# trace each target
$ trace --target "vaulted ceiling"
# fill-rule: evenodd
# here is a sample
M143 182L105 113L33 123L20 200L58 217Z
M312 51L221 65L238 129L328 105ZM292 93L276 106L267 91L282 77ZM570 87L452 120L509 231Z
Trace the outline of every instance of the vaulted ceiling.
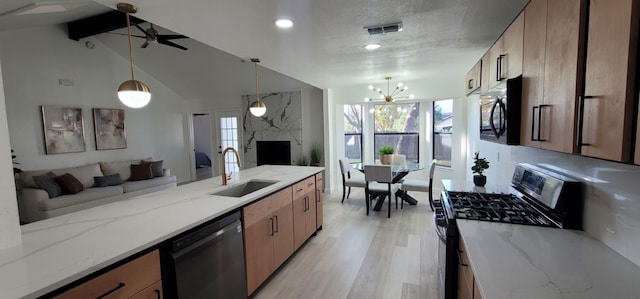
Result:
M427 80L439 76L462 76L481 56L522 9L529 0L324 0L320 1L300 0L137 0L129 2L139 7L135 16L244 59L255 57L261 58L261 65L321 88L361 85L384 81L384 76L392 76L400 80L423 78ZM0 4L0 28L9 29L69 22L112 11L119 1L97 0L40 1L36 4L52 3L69 7L68 11L26 15L18 13L27 9L32 2L21 0L3 0ZM363 27L400 22L404 27L401 32L370 36ZM274 26L274 21L282 16L294 20L294 28L281 30ZM363 46L371 41L383 45L376 51L366 51Z

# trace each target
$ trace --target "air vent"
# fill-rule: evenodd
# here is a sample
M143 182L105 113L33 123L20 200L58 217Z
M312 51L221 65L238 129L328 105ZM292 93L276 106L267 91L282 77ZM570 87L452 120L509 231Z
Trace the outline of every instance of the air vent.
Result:
M369 33L367 34L371 35L385 34L388 33L402 31L402 22L398 22L400 23L396 23L383 25L372 26L366 27L363 28Z

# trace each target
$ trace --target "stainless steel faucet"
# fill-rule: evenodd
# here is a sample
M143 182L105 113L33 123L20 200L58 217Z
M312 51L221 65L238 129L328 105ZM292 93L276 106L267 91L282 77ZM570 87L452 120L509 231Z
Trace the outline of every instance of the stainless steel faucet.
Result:
M237 163L238 163L238 167L241 167L240 159L237 150L232 147L226 147L222 152L222 185L227 185L227 181L231 179L231 176L232 172L228 174L226 172L226 164L225 157L227 152L229 151L233 151L236 157Z

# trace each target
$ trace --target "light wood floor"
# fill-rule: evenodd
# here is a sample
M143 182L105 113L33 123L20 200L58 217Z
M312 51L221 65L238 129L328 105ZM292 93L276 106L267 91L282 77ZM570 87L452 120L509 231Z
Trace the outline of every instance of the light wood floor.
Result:
M256 291L253 297L257 299L274 298L282 299L289 298L437 298L437 252L438 238L433 228L432 213L428 205L427 193L415 192L410 193L420 202L415 206L405 205L404 210L396 210L393 201L391 219L387 218L387 202L379 213L371 211L369 216L365 215L364 191L354 187L350 197L341 203L341 191L330 194L325 193L323 229L314 236Z

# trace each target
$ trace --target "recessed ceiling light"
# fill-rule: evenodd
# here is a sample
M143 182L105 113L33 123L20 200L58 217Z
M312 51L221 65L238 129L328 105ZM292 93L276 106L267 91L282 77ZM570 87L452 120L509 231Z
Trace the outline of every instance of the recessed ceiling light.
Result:
M373 44L369 44L365 45L365 49L370 50L375 50L381 47L381 45L380 44L372 43Z
M293 24L292 20L288 19L279 19L275 21L276 26L280 28L287 29L285 28L290 28L294 25Z

